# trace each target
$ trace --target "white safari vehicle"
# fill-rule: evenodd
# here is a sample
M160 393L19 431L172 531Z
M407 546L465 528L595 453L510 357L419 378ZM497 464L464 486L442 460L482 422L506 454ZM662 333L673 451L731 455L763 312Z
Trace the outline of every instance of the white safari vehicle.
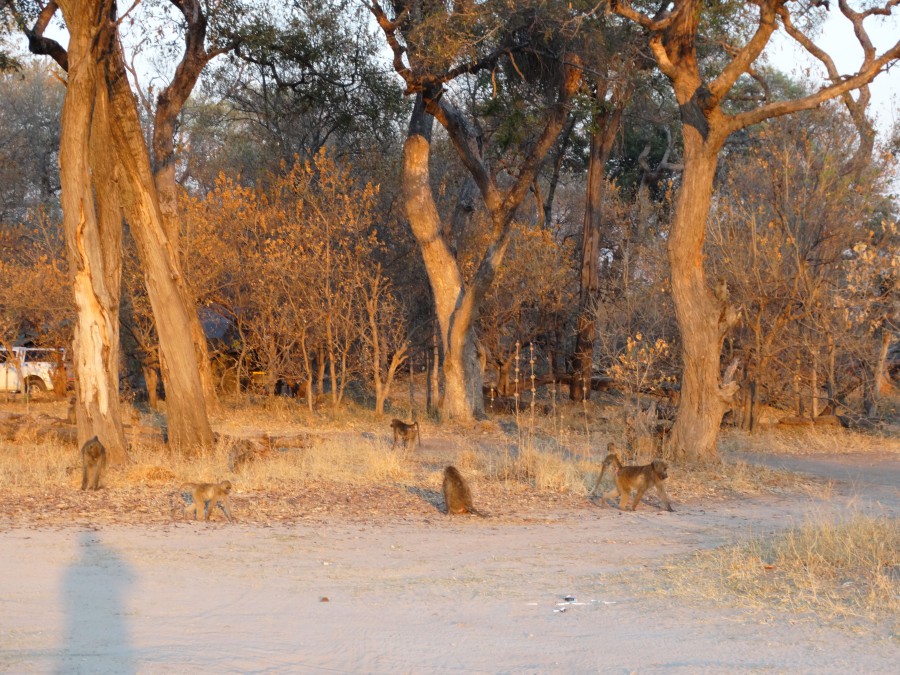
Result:
M22 392L24 383L24 391L48 391L54 388L53 374L59 368L65 368L65 349L13 347L11 353L4 347L0 347L0 392Z

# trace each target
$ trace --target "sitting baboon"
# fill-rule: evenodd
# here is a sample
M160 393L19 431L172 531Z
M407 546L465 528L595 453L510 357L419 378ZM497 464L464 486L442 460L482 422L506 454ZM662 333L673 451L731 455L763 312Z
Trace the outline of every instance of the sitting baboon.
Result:
M95 490L99 489L101 475L105 469L107 461L107 451L96 435L83 445L81 450L83 465L83 471L81 489L84 490L88 489Z
M448 515L470 513L483 517L486 517L473 507L471 491L468 485L460 473L453 465L446 467L443 473L442 493Z
M623 466L615 450L614 444L609 443L611 450L603 462L601 473L594 487L588 497L593 497L600 484L607 467L613 466L615 474L615 484L613 489L603 495L603 500L610 499L615 496L619 496L619 510L635 510L643 495L649 487L654 486L665 509L670 512L674 511L667 496L663 481L667 479L667 465L665 461L657 459L646 465L635 465ZM627 503L633 489L635 495L629 509Z
M213 510L217 504L223 511L228 521L233 522L229 506L229 495L232 489L230 481L225 480L218 483L183 483L172 496L172 517L175 518L176 502L180 500L183 517L187 508L193 508L195 521L197 519L201 505L204 510L204 520L208 521ZM190 496L191 504L187 504L187 496Z
M390 425L393 431L393 438L392 449L396 446L398 438L402 440L405 447L408 447L409 443L412 439L418 438L418 444L421 448L421 439L418 422L406 423L396 418L392 420Z
M76 416L76 397L72 396L69 400L69 405L67 411L67 415L66 419L68 424L76 424L77 419Z

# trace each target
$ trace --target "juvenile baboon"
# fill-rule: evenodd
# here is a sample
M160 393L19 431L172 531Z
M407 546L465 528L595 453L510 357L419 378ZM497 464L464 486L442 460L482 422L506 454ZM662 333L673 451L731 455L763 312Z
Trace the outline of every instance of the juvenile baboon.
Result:
M453 465L446 467L443 473L442 493L448 515L470 513L483 517L486 517L473 507L471 491L468 485L460 473Z
M204 520L208 521L213 510L217 504L223 511L228 521L233 522L230 510L229 495L233 487L229 481L225 480L218 483L183 483L172 496L172 517L175 518L176 502L181 502L182 517L188 508L193 508L195 521L197 519L201 505L204 509ZM188 494L190 496L191 504L186 503Z
M613 461L613 456L617 462L618 460L618 448L614 442L609 442L607 445L607 455L601 465L601 472L591 491L589 492L588 497L589 499L594 497L596 492L600 486L604 475L607 469ZM622 466L620 462L618 466Z
M392 420L390 425L393 431L393 440L392 449L396 446L399 437L403 442L404 446L408 447L409 443L412 439L418 438L418 444L421 448L421 439L418 421L408 424L396 418Z
M83 445L81 450L83 465L83 471L81 489L84 490L88 489L95 490L99 489L101 475L105 469L107 461L106 450L96 435Z
M623 466L615 450L615 445L611 443L608 447L612 449L604 460L600 476L589 496L593 496L599 486L607 467L612 466L615 473L615 484L613 489L603 495L602 500L611 499L618 494L620 510L625 510L632 490L636 491L634 498L628 510L635 510L643 495L649 487L654 486L665 509L670 512L674 511L667 496L663 481L667 479L667 465L665 461L657 459L646 465L635 465Z

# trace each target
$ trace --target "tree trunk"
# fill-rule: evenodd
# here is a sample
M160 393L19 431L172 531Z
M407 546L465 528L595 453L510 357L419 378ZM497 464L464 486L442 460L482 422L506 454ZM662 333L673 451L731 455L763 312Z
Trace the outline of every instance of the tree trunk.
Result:
M443 415L468 421L475 414L483 414L480 369L475 348L471 315L464 316L459 313L465 291L456 260L441 233L441 223L431 192L429 164L431 132L434 118L425 111L421 94L416 99L407 139L404 145L404 170L403 183L405 206L412 230L420 246L435 300L435 305L444 351L443 373L444 377Z
M128 218L140 255L160 343L160 356L166 399L168 439L174 447L186 450L213 445L214 437L208 420L206 406L190 329L190 313L179 285L180 271L172 267L172 244L166 236L159 207L156 189L151 173L149 155L144 140L134 99L125 74L124 60L117 34L112 32L109 41L110 51L106 59L106 79L110 97L113 141L122 174L126 207Z
M60 155L63 219L76 311L73 341L73 361L77 393L76 415L78 447L96 435L105 446L111 463L121 463L125 458L125 441L120 412L118 387L119 329L118 315L120 291L122 222L115 189L116 176L109 149L109 108L94 50L97 24L103 21L97 3L64 2L60 3L70 33L68 81L62 116ZM95 211L94 190L96 186L99 212ZM92 162L95 182L92 186ZM109 191L101 195L101 188Z
M602 209L603 205L605 166L609 159L620 125L624 105L623 96L617 94L613 98L613 109L608 112L605 99L607 88L598 84L595 93L584 217L580 281L579 311L577 325L573 374L570 385L570 397L574 402L590 398L593 369L593 355L596 332L595 301L599 294L600 282L600 250L604 223Z
M213 409L219 406L205 334L197 314L194 294L189 290L181 273L179 242L182 226L178 204L178 188L175 175L175 138L177 121L206 64L221 51L206 52L207 18L202 4L172 2L184 15L184 32L185 48L172 80L158 97L153 128L153 175L158 194L163 226L171 246L166 251L170 258L169 266L178 273L176 281L185 305L189 310L190 333L195 347L201 382L208 407Z
M837 390L835 373L836 351L834 337L829 333L826 338L827 360L827 393L829 405L831 408L831 414L837 414Z
M887 359L893 336L892 332L886 327L882 326L880 330L881 336L880 342L874 370L874 384L873 389L876 401L891 391L892 387L891 380L888 374Z
M794 414L798 417L803 417L803 402L801 392L801 369L802 365L799 357L797 357L794 362L793 385L794 406L795 408Z
M175 273L174 281L182 297L182 302L188 310L188 317L191 339L194 345L202 389L209 409L217 409L218 401L205 332L199 319L195 297L186 284L180 261L180 247L179 242L182 227L180 213L177 208L177 184L175 178L174 159L168 164L164 165L154 173L154 180L158 193L163 226L167 237L171 245L166 248L165 252L169 258L168 265Z
M683 370L681 392L676 421L672 429L671 442L676 457L685 457L688 461L709 460L717 457L717 438L722 419L737 388L736 382L720 387L720 356L725 331L736 319L727 308L719 303L707 285L703 264L703 245L720 142L702 142L698 131L686 123L684 127L685 145L685 168L669 238L668 251L671 268L672 292L682 343Z
M159 405L158 392L158 371L155 365L149 364L144 364L142 369L148 394L148 404L153 410L157 410Z
M818 354L815 349L811 349L811 361L809 365L810 371L810 415L813 420L819 415L818 370Z
M437 417L439 410L439 385L440 363L439 340L436 329L432 335L432 356L431 361L428 367L427 410L432 417Z

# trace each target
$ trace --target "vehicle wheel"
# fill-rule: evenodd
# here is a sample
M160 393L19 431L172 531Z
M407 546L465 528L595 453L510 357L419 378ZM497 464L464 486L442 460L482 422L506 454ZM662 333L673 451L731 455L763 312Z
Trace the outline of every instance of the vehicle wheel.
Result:
M38 377L31 377L26 380L26 386L28 392L45 392L47 388L43 380Z

